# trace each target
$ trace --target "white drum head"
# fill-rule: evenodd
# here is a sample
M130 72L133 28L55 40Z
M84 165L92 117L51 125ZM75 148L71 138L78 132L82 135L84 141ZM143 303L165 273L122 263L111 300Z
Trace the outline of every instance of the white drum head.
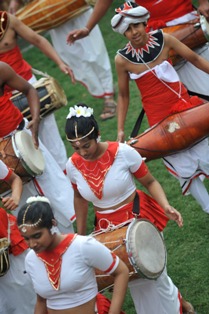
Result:
M33 176L40 175L43 173L45 165L44 158L40 149L35 149L34 145L33 144L32 138L27 132L23 131L18 131L13 135L12 140L13 148L15 152L17 157L21 159L22 164L26 171Z
M202 14L200 17L200 21L201 27L205 37L207 40L208 42L209 40L209 24L206 19Z
M134 267L136 271L144 277L150 279L154 279L158 278L163 271L165 267L166 263L166 251L165 247L164 242L160 233L154 225L150 222L146 220L142 219L135 219L129 226L127 232L126 239L126 243L128 255L131 263Z

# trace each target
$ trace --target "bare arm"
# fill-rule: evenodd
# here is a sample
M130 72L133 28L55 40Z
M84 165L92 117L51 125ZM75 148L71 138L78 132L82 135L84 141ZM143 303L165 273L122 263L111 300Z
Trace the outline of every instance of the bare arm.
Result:
M169 219L176 221L179 227L183 227L183 220L181 214L169 204L169 203L162 187L158 181L152 176L150 172L148 172L145 176L137 180L149 191L150 194L158 203L164 210Z
M208 22L209 22L209 4L208 0L199 0L198 3L199 4L198 8L198 12L203 15L204 15Z
M47 314L48 312L47 313L46 301L45 299L38 295L37 294L37 299L35 307L34 314Z
M31 130L33 139L34 145L37 149L38 145L38 130L39 122L40 102L38 94L35 88L24 79L18 75L16 73L10 66L5 63L1 62L0 63L0 69L4 75L2 84L3 86L3 83L9 85L12 89L17 90L21 92L26 95L30 109L32 117L32 120L29 122L28 127Z
M12 192L11 196L7 196L2 198L2 202L4 206L7 210L14 210L18 205L21 197L22 191L22 181L19 176L18 176L13 172L12 174L7 181L7 183L11 186Z
M87 201L81 196L79 192L75 190L74 193L74 205L76 217L77 233L82 235L86 235L87 224L88 208L88 201Z
M76 40L86 37L95 26L101 19L105 14L111 5L113 1L114 0L97 0L93 11L85 27L81 29L76 29L70 32L67 36L67 41L70 45L71 44Z
M127 289L129 277L129 271L127 267L121 259L118 266L112 275L114 276L114 286L111 303L110 309L108 314L120 314L125 297Z
M10 19L11 27L13 28L14 32L18 34L21 37L41 50L46 56L56 63L59 68L63 73L67 74L71 77L72 83L75 83L75 79L73 73L73 72L70 67L63 62L53 47L48 40L44 37L38 34L14 16L10 14Z
M129 75L125 68L123 59L118 54L115 59L116 70L118 79L118 90L117 111L117 115L118 133L118 141L120 142L124 142L125 138L124 130L125 122L128 110L129 104Z

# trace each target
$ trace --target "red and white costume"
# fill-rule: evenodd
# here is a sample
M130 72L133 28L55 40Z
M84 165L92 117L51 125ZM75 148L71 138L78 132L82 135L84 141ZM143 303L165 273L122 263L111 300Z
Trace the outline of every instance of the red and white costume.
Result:
M44 146L40 140L39 147L44 157L45 163L45 167L44 171L42 175L38 176L33 180L23 186L23 192L19 206L20 207L24 204L29 196L40 194L41 195L45 195L49 199L56 218L58 222L58 226L61 232L73 232L73 227L72 223L75 218L74 212L73 197L73 190L70 183L68 179L64 174L60 167L45 146ZM0 97L0 109L2 113L5 107L4 115L0 114L0 122L1 126L0 137L5 137L15 132L17 127L20 123L23 118L22 114L20 112L14 105L11 101L8 94L4 94L6 95ZM8 125L5 121L7 120L10 121L10 114L14 111L15 117L14 115L12 119L12 123ZM25 131L31 134L30 130L26 129L27 123L26 119ZM18 208L14 212L14 214L17 214Z
M27 272L30 276L36 293L46 299L47 307L54 310L60 310L69 309L83 304L91 300L97 295L98 291L95 275L95 268L100 269L110 275L117 267L120 259L106 247L92 237L68 234L66 237L56 248L49 252L45 253L46 252L36 254L32 249L27 256L25 263ZM53 263L53 269L49 266Z
M9 237L11 242L9 254L10 263L10 267L8 271L4 276L0 277L0 314L33 314L36 301L36 296L34 292L32 284L29 277L25 272L25 266L24 264L25 258L29 250L27 244L21 236L16 224L16 218L8 213L2 208L0 208L0 238ZM8 180L12 173L12 170L10 169L0 160L0 180ZM8 230L10 230L10 237L8 234Z
M142 158L135 149L126 144L109 142L107 151L97 161L89 161L85 160L75 152L68 162L66 167L67 173L73 185L74 189L78 189L83 198L104 209L120 203L124 200L136 190L136 186L134 182L133 175L137 178L143 177L147 172L147 168ZM160 277L156 280L140 279L135 280L129 283L129 286L137 313L144 314L150 313L177 314L181 313L180 296L176 287L164 271ZM96 213L97 221L96 229L105 228L112 224L117 225L130 219L133 218L132 210L133 206L133 202L116 209L100 211ZM151 220L161 230L166 226L167 219L161 207L151 198L144 193L138 191L140 198L140 215ZM155 301L150 303L150 299Z
M150 18L148 21L148 30L163 28L167 26L172 26L190 22L198 17L197 11L195 11L191 0L177 0L173 1L167 0L163 0L159 1L155 0L135 0L136 3L146 8L150 13ZM204 95L209 97L208 86L209 75L200 70L194 66L189 62L183 60L176 65L175 68L177 71L181 81L184 83L188 90L199 94ZM195 48L194 51L201 56L209 61L209 47L208 43L198 48Z
M88 90L91 95L95 97L102 98L106 96L113 96L114 92L112 72L111 66L107 50L100 30L98 25L96 25L87 37L81 40L75 41L73 45L66 45L66 37L71 30L83 28L91 15L93 10L90 6L86 11L75 17L67 21L61 25L51 30L50 33L53 45L55 49L63 61L71 67L74 73L76 80L82 83Z

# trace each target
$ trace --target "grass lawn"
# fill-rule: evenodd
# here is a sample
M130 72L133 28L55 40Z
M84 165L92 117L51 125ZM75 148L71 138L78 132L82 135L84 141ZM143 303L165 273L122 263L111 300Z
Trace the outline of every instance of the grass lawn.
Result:
M184 220L184 227L180 229L173 221L169 222L164 232L164 236L168 254L167 259L167 265L168 273L181 292L183 296L193 304L198 314L209 314L209 298L208 294L209 284L209 216L205 214L191 196L182 197L179 184L175 178L168 174L160 159L148 163L150 170L162 185L171 204L175 207L182 213ZM68 106L60 109L55 113L60 132L67 149L68 156L72 155L72 150L70 146L66 141L64 132L65 120L69 107L79 102L83 102L93 107L95 115L99 122L102 138L102 140L116 140L116 118L103 122L99 120L99 115L102 110L103 101L92 97L84 87L78 83L76 85L72 85L69 79L49 60L35 48L33 48L24 53L25 59L35 68L47 73L57 79L63 88L68 98ZM114 13L113 7L120 5L121 1L114 1L114 6L111 7L107 14L102 20L100 25L106 44L112 66L115 88L117 94L117 79L114 66L114 57L116 52L126 41L122 36L113 32L110 26L110 20ZM126 139L128 139L141 107L140 98L135 84L131 82L131 99L126 124ZM124 311L129 314L135 313L135 311L129 293L127 295L124 306ZM93 228L93 217L92 208L89 209L89 218L88 231L91 232ZM143 132L148 126L146 119L145 117L140 132ZM209 189L209 184L207 180L206 184Z

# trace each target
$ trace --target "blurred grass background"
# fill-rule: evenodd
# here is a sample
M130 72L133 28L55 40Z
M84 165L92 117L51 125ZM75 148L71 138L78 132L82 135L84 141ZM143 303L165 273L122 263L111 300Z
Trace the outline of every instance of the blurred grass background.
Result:
M178 181L167 172L161 160L155 160L148 163L149 168L154 176L159 180L163 187L171 204L180 211L184 219L184 226L180 229L173 221L169 222L164 232L164 236L168 254L167 259L167 265L168 273L174 282L178 287L184 298L189 300L195 307L198 314L209 314L209 225L209 216L204 213L196 202L190 196L182 197L181 190ZM56 65L44 55L37 48L32 48L23 53L25 58L34 68L47 73L58 80L67 95L68 105L55 112L55 114L59 129L67 150L68 156L72 155L72 150L70 145L65 139L64 129L66 116L70 107L79 102L83 102L94 108L94 113L99 123L102 140L116 140L117 123L115 118L102 122L99 118L103 105L103 100L94 98L89 93L81 84L72 85L70 79L60 72ZM104 18L100 21L100 27L104 37L112 66L116 94L117 96L117 79L114 64L114 57L117 50L123 46L126 42L125 38L118 34L113 32L110 26L110 20L114 13L114 8L120 5L123 2L116 0ZM140 96L134 82L130 82L130 91L131 99L125 127L126 139L128 139L141 108ZM124 311L128 314L136 313L131 299L128 292L124 306ZM93 222L94 216L91 206L89 212L88 230L89 234L93 229ZM142 132L149 126L145 117L140 132ZM209 182L205 181L208 188L209 190ZM146 313L149 314L160 314L158 313ZM50 37L46 34L47 37L50 41Z

